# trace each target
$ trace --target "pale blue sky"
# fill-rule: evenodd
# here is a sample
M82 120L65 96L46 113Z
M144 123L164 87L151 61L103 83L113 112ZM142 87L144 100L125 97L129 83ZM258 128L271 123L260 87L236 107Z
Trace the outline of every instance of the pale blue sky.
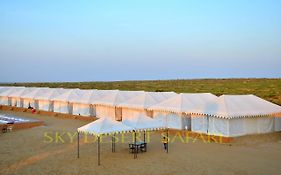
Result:
M158 0L126 0L92 0L86 1L54 0L43 1L33 0L0 0L0 82L47 81L98 81L121 80L148 79L206 78L239 77L281 77L281 0L275 0Z

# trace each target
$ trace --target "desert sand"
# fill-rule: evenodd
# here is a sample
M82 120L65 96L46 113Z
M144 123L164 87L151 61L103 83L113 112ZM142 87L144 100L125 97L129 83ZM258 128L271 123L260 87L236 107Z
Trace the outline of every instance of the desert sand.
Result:
M281 133L277 133L242 137L229 144L207 143L200 140L189 139L188 143L182 143L179 138L169 145L169 153L167 154L164 150L161 143L161 136L159 132L150 133L150 143L148 143L148 152L139 154L137 159L133 159L133 155L128 152L128 143L116 143L116 153L111 153L111 148L110 137L103 138L104 143L101 144L101 166L97 166L97 145L94 141L94 137L88 137L88 141L85 143L85 137L81 138L80 154L80 158L77 160L77 138L70 135L75 134L76 128L90 122L71 119L63 119L50 116L26 113L1 111L0 112L42 120L46 125L28 129L13 131L8 133L0 134L0 175L13 174L29 175L32 174L122 174L163 174L167 175L178 174L242 174L280 174L281 150ZM124 135L126 142L130 142L132 134L129 133ZM55 137L56 133L67 133L56 140Z

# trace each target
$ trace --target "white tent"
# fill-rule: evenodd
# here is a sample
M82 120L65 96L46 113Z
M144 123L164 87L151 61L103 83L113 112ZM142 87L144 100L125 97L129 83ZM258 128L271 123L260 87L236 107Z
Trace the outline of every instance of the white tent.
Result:
M82 94L80 89L68 89L70 90L64 89L65 92L60 95L53 98L50 100L54 101L54 112L60 113L71 114L72 114L72 106L70 102L72 102L80 98Z
M23 102L23 106L21 107L28 108L29 106L37 109L38 109L38 102L39 101L35 100L35 97L39 96L41 94L47 93L49 90L49 88L33 88L35 89L24 94L19 97L21 98Z
M60 95L66 91L67 90L65 90L61 88L48 88L50 89L45 89L43 90L39 93L34 96L34 98L37 102L38 104L35 106L37 110L48 111L53 111L53 103L52 99Z
M133 131L133 128L132 128L114 120L111 120L110 117L105 117L101 119L99 119L97 120L88 124L77 129L78 133L78 159L79 157L79 133L83 133L90 134L94 135L98 137L98 165L100 165L100 136L105 135L112 134L112 135L120 133L128 132ZM113 136L112 139L112 151L115 152L115 140Z
M95 109L91 103L91 101L92 101L99 98L101 95L98 90L81 90L81 94L80 98L76 99L73 102L72 100L73 106L73 113L74 115L91 116L96 116L96 114Z
M124 91L115 90L111 91L107 91L109 92L103 94L100 98L94 100L93 99L91 103L95 105L96 105L96 115L98 118L109 117L114 120L117 120L119 117L121 108L117 108L116 106L117 106L121 103L135 96L140 93L142 92L140 91Z
M214 135L221 135L229 137L241 136L243 135L263 133L267 133L275 131L281 131L281 121L279 117L278 118L270 117L270 115L281 113L281 107L253 95L222 95L217 100L208 103L200 109L199 113L203 114L203 115L192 118L192 130L196 132L206 133Z
M13 89L9 95L8 94L9 100L9 105L19 107L23 107L23 100L21 98L22 95L30 92L36 89L37 88L33 88L27 87L28 88L23 87L19 87L17 88L13 88Z
M9 99L8 95L14 91L17 87L10 87L4 88L3 86L0 90L0 105L9 105Z
M148 115L151 117L152 117L152 113L151 113L146 109L158 103L171 97L176 95L176 93L172 92L162 92L164 93L156 92L146 92L142 91L142 92L138 94L134 97L130 98L122 103L119 104L118 107L122 107L122 119L128 119L133 118L139 115Z
M217 96L214 95L209 93L181 93L150 107L149 110L153 110L153 115L155 119L160 121L161 122L165 122L168 128L177 129L185 129L190 130L191 128L191 121L190 114L193 113L197 113L200 108L199 107L212 100L217 99Z

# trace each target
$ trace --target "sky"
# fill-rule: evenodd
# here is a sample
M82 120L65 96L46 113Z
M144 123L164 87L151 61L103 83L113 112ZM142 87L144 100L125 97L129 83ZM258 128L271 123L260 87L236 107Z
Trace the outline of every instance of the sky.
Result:
M212 78L270 77L281 78L281 0L237 0L233 1L225 0L131 0L50 0L46 1L30 0L0 0L0 82L94 81L139 80Z

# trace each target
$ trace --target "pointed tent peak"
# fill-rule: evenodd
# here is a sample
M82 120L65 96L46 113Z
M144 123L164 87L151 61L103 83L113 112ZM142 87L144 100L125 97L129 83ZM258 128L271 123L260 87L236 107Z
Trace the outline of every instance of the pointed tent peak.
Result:
M21 90L26 88L24 87L12 87L7 90L0 93L0 96L6 97L5 96L7 97L11 94L17 91L23 91Z
M7 96L12 97L20 97L25 94L36 90L38 88L32 87L25 87L27 88L23 87L21 88L16 88Z
M120 122L110 119L107 117L103 118L102 118L90 123L79 128L76 130L79 132L87 133L99 136L101 135L118 133L123 132L129 132L133 130L134 129L130 127L126 125L125 125Z
M160 101L164 98L159 96L159 95L152 92L142 92L137 94L134 97L130 98L122 103L121 103L117 106L124 107L137 108L141 108L141 109L145 108L145 109L155 104L160 102Z
M51 100L51 99L60 95L66 91L62 88L49 88L49 89L41 93L38 93L34 98L34 99L41 100Z
M118 90L114 91L107 93L103 95L98 99L92 101L93 104L103 105L116 106L130 98L131 98L135 96L139 93L143 93L140 91L121 91Z
M46 87L42 87L44 88L37 88L33 90L22 95L21 94L21 98L29 98L33 99L34 98L41 94L46 93L48 92L50 88Z
M130 127L134 128L134 130L145 130L143 131L150 130L157 130L165 128L166 127L161 124L163 123L158 122L158 121L151 118L145 115L140 115L136 117L131 119L126 119L122 121L122 123Z
M193 113L198 111L200 106L202 106L210 101L216 100L218 98L214 95L209 93L181 93L179 94L150 107L149 110L155 110L164 111L181 113L184 112L189 113Z
M72 102L80 98L81 94L81 90L79 89L67 89L63 90L64 92L60 95L56 97L52 98L52 100L57 101L65 101Z
M81 90L81 94L80 98L79 98L76 100L74 101L77 103L91 104L92 101L96 99L100 98L101 94L100 94L99 90L94 89L92 90Z

